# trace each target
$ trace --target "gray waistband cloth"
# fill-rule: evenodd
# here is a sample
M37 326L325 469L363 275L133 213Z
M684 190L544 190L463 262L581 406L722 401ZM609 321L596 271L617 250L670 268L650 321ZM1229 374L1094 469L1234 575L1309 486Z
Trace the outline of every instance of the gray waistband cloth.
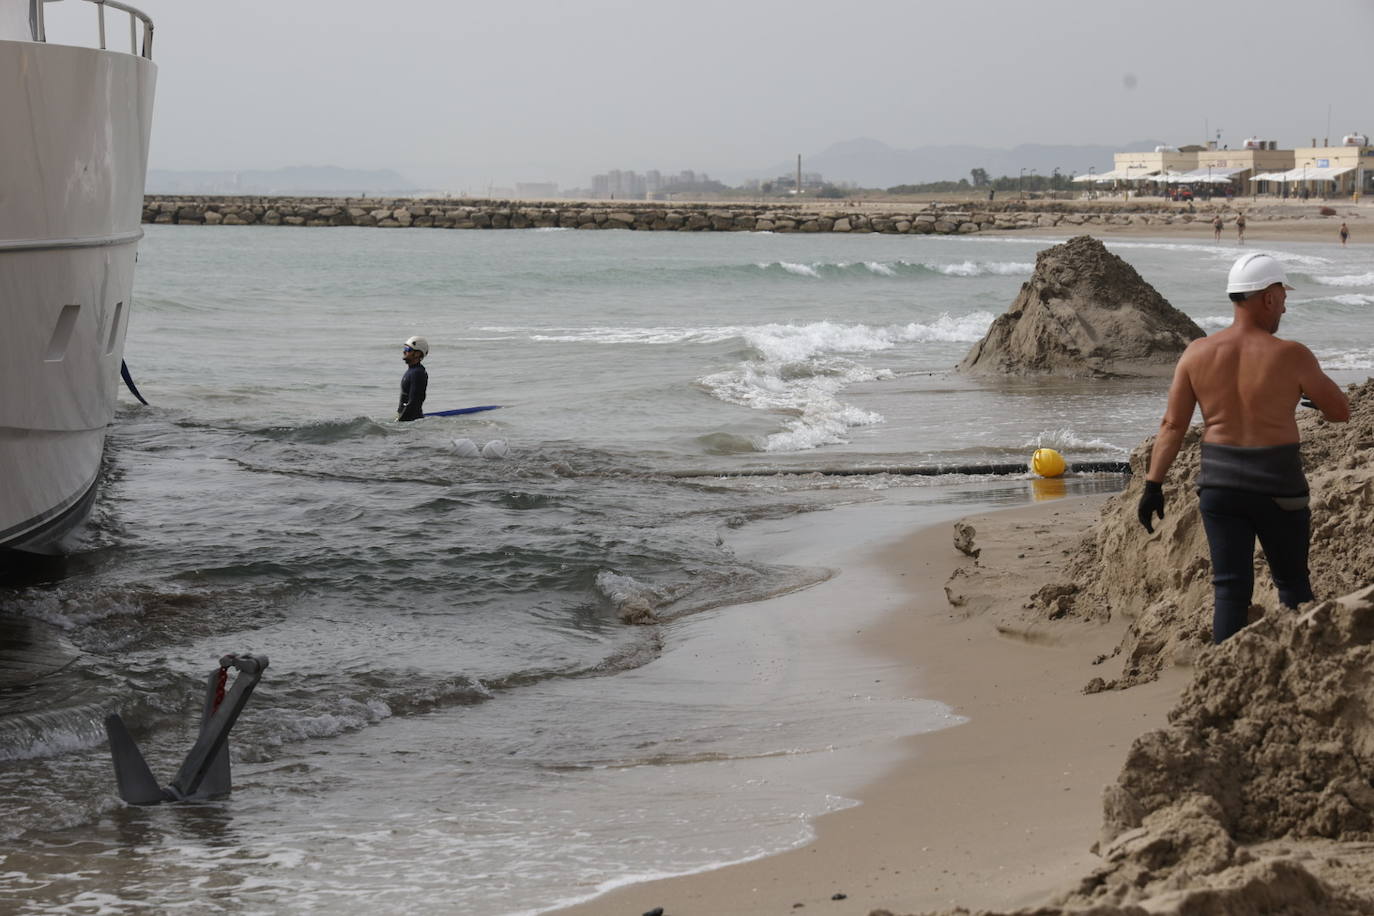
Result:
M1201 470L1197 483L1198 488L1214 487L1240 490L1278 497L1293 497L1306 495L1309 491L1300 455L1298 443L1260 447L1231 446L1204 442L1201 446Z

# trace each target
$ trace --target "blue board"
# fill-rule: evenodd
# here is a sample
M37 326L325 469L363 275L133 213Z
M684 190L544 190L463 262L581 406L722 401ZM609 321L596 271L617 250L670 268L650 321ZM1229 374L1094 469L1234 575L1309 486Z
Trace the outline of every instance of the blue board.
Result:
M503 405L485 405L425 413L424 417L436 417L451 416L474 413L496 409L498 409Z

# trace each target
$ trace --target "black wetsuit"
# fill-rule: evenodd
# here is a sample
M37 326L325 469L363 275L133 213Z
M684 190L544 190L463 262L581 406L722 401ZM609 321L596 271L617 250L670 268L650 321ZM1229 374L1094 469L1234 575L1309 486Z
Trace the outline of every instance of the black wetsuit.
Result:
M423 405L427 390L427 370L419 363L407 369L401 381L401 393L398 408L398 420L403 421L417 420L423 417Z
M1308 506L1308 488L1297 443L1266 447L1242 447L1203 443L1201 472L1198 481L1201 514L1209 544L1213 570L1214 602L1213 641L1218 644L1245 626L1253 592L1253 565L1255 541L1258 536L1282 604L1291 608L1313 599L1308 568L1311 515Z

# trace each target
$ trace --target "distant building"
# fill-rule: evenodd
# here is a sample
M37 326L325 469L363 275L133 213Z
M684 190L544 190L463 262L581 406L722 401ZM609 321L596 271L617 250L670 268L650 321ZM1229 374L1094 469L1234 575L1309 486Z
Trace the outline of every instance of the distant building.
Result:
M1153 152L1127 152L1114 154L1114 166L1113 171L1099 177L1103 179L1115 179L1132 181L1166 172L1185 172L1197 167L1197 151L1184 152L1176 148L1167 146L1157 146Z
M1326 145L1316 146L1314 137L1312 146L1295 148L1293 167L1287 180L1318 191L1314 182L1331 183L1319 189L1341 195L1346 195L1358 191L1363 195L1374 193L1374 147L1370 146L1368 136L1352 133L1344 137L1341 146Z
M813 172L802 172L801 177L801 189L802 193L819 190L826 186L826 181L821 173ZM784 174L773 179L772 184L774 190L796 193L796 185L797 179L795 174Z
M1347 134L1339 145L1317 145L1314 137L1311 146L1280 150L1276 141L1256 137L1248 138L1239 149L1217 148L1216 142L1179 149L1162 145L1151 152L1115 153L1112 172L1075 176L1074 182L1127 184L1148 191L1170 186L1210 187L1217 191L1227 187L1241 194L1312 195L1320 196L1374 193L1374 150L1365 134Z
M715 182L705 173L698 173L692 170L685 170L675 175L666 175L655 169L641 175L633 171L612 170L606 173L594 175L591 180L591 197L599 199L624 199L629 200L652 199L663 199L674 192L683 193L697 191L716 191L725 188L719 182Z
M1252 193L1254 189L1252 182L1256 175L1266 172L1291 168L1293 163L1293 150L1278 150L1276 141L1250 137L1240 149L1216 149L1216 142L1210 142L1197 156L1196 173L1199 178L1218 185L1221 179L1226 179L1244 193Z
M591 181L593 197L619 199L644 199L647 190L645 178L632 171L616 170L593 176Z

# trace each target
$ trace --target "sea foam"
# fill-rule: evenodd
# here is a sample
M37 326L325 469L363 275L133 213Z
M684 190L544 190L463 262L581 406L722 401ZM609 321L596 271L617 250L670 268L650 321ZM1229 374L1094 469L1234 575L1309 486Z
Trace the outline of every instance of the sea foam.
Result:
M1023 443L1024 448L1053 448L1068 455L1075 452L1105 452L1126 455L1131 451L1100 438L1081 435L1070 427L1062 427L1057 429L1045 430Z
M1313 281L1324 285L1348 287L1374 286L1374 272L1360 274L1320 276L1312 276Z
M1035 264L1027 262L983 262L965 261L957 264L931 265L931 269L950 276L967 277L986 275L1007 275L1011 276L1032 274Z
M784 429L755 440L754 447L761 451L791 451L847 442L847 429L883 423L883 415L842 402L838 395L849 385L892 378L891 370L858 362L861 357L905 345L929 342L969 342L979 340L994 317L986 311L955 318L945 313L931 322L889 326L819 322L797 325L772 324L736 329L758 358L747 360L731 369L702 377L698 383L719 400L751 408L789 414L783 421Z
M1364 349L1337 351L1325 351L1318 354L1320 363L1325 370L1347 370L1366 371L1374 368L1374 349L1366 348Z
M830 262L801 263L788 261L758 262L752 266L766 274L790 275L810 279L877 277L888 279L905 277L938 276L963 278L983 276L1010 276L1029 275L1034 269L1034 263L1020 261L998 262L982 262L967 260L950 263L934 262L917 262L898 259L894 261Z

